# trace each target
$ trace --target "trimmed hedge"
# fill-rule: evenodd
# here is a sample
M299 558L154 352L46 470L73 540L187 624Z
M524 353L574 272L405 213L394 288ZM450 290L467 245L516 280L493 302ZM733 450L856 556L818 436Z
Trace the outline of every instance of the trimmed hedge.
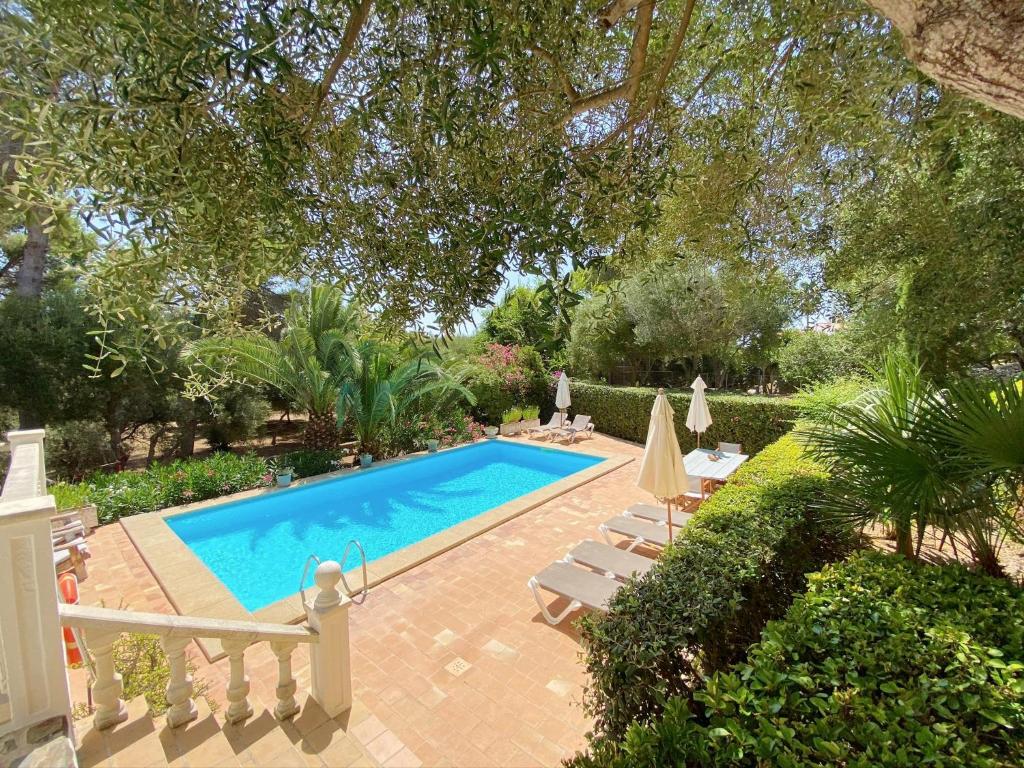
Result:
M657 724L632 727L622 743L602 742L592 755L577 758L576 766L652 766L675 765L728 766L977 766L987 768L1024 765L1024 591L1009 582L971 573L959 566L914 565L897 556L872 551L811 576L809 592L796 600L783 621L770 623L746 662L710 677L691 702L674 698Z
M742 443L745 452L753 455L791 430L800 413L790 398L731 394L727 395L708 394L708 401L713 423L701 439L704 446L715 446L720 441ZM573 381L571 389L572 413L590 414L597 430L605 434L641 443L646 440L651 411L657 392L657 388L617 387ZM684 454L696 447L696 436L684 425L692 396L688 393L668 392L668 398L675 412L676 432Z
M728 485L713 494L645 577L630 582L613 597L608 615L591 614L580 621L591 683L584 698L589 712L596 717L597 733L618 739L635 720L645 721L658 715L669 697L690 695L699 685L702 675L742 659L747 647L756 641L768 620L781 616L805 585L805 574L848 555L856 542L850 530L820 520L812 510L828 478L822 467L805 456L793 437L785 436L740 468Z

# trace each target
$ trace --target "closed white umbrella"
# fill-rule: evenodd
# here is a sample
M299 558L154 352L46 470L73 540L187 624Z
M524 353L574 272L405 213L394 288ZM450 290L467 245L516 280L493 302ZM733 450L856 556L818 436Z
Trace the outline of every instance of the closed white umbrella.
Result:
M570 391L570 381L568 375L563 371L560 376L556 391L555 403L556 407L561 413L561 423L565 423L565 411L571 406Z
M691 386L694 391L687 414L686 425L689 429L697 434L697 447L700 448L700 439L701 433L705 432L712 423L712 418L707 403L705 392L706 386L699 374Z
M672 533L671 500L682 495L688 488L688 480L675 430L674 419L674 412L666 397L663 389L659 389L651 415L646 445L636 484L641 488L667 501L669 537L671 541Z

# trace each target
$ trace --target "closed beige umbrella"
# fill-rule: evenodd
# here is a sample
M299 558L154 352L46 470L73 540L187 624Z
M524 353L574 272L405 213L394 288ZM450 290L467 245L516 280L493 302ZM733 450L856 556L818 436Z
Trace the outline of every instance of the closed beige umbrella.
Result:
M669 541L672 537L672 499L680 496L688 490L688 481L675 431L674 412L666 397L664 389L659 389L651 415L645 450L636 482L637 486L651 493L655 496L666 500L667 508Z
M707 402L705 393L706 385L699 375L692 384L693 394L687 414L686 425L689 429L697 434L697 447L700 448L700 436L712 425L712 419Z
M556 392L555 404L561 415L560 424L565 426L565 411L571 406L570 389L570 379L564 371L560 375Z

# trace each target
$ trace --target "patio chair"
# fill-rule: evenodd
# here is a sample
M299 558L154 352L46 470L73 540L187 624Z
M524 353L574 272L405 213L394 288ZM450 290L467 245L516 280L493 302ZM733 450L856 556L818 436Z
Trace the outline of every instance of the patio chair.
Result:
M633 576L646 574L654 564L653 559L588 539L575 546L564 558L565 562L575 563L602 573L608 577L623 580Z
M583 607L593 610L607 611L607 605L616 592L622 587L622 582L575 566L563 561L555 561L529 580L528 584L546 621L553 626L559 624L571 613ZM542 589L568 599L569 603L563 611L556 615L551 614L540 593Z
M559 429L563 426L562 415L560 412L555 412L551 417L548 424L530 428L526 430L527 437L532 434L545 435Z
M557 433L559 437L568 437L570 444L573 443L577 435L586 434L592 439L594 429L594 425L591 421L591 416L577 414L570 425L558 429Z
M742 453L742 443L737 443L723 442L719 441L717 445L717 450L720 452L740 454Z
M55 539L53 543L53 554L54 566L58 574L72 570L80 582L88 576L85 561L88 552L84 538L79 537L66 541Z
M642 545L652 546L660 548L666 546L669 542L668 525L655 523L633 517L623 515L614 517L599 526L600 531L609 545L615 546L609 534L614 533L632 540L626 550L631 552L635 547ZM677 527L673 516L673 529L685 525L685 521Z

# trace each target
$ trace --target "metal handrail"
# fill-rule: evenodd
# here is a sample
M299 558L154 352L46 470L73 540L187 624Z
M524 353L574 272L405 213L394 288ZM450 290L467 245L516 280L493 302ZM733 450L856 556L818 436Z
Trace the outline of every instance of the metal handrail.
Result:
M363 582L359 600L352 599L358 604L363 604L368 593L368 581L366 557L364 548L358 540L352 539L347 544L340 562L342 574L342 580L345 586L347 593L351 594L352 590L344 576L344 566L353 545L359 550L361 561L361 566Z
M351 597L353 592L345 577L345 564L353 546L357 548L360 555L363 584L359 594L359 599L352 598L356 604L363 604L368 593L368 577L366 556L364 548L358 540L352 539L347 544L340 560L341 576L347 595ZM300 584L300 594L303 605L306 605L305 590L305 583L311 562L315 561L318 566L323 562L316 554L311 554L305 562Z

